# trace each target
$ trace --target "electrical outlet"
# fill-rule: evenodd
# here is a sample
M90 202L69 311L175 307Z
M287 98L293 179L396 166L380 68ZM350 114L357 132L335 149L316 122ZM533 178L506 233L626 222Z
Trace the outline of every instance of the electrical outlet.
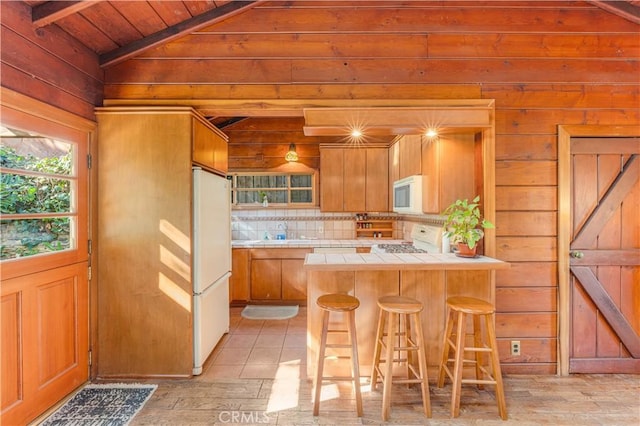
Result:
M320 224L317 228L317 233L321 235L324 233L324 227L321 225Z
M517 356L521 355L521 346L520 341L514 341L516 340L512 341L511 342L511 355L513 356Z

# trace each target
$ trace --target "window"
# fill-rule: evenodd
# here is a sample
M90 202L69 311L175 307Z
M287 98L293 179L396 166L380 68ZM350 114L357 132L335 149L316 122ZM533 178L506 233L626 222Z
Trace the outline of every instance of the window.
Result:
M261 205L265 199L271 204L275 204L285 206L311 206L314 202L314 174L285 174L263 173L254 173L250 174L238 173L233 176L233 203L236 205Z
M75 198L77 182L76 168L76 145L49 138L35 136L26 132L0 126L0 211L2 215L0 222L1 235L0 250L0 259L4 260L31 256L76 248L77 202Z

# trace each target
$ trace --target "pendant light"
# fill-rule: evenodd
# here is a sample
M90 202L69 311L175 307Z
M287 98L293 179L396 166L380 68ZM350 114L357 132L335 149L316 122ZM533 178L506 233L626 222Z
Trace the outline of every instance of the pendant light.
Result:
M294 143L289 144L289 151L286 153L285 158L288 162L297 162L298 160L298 155L296 151L296 147Z

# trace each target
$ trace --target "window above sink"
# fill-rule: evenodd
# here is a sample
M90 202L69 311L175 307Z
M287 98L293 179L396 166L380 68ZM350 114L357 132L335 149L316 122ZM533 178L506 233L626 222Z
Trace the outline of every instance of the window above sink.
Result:
M315 205L315 173L257 173L233 173L232 178L232 202L234 206L253 207L266 207L271 205L281 207L309 207Z

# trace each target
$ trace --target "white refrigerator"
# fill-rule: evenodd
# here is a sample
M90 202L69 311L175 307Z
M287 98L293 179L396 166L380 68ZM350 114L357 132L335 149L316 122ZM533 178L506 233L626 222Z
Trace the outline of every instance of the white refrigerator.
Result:
M231 225L230 184L227 179L194 167L193 172L193 188L194 192L193 205L193 251L193 326L194 358L193 375L201 375L203 364L223 335L229 331L229 278L231 274Z

